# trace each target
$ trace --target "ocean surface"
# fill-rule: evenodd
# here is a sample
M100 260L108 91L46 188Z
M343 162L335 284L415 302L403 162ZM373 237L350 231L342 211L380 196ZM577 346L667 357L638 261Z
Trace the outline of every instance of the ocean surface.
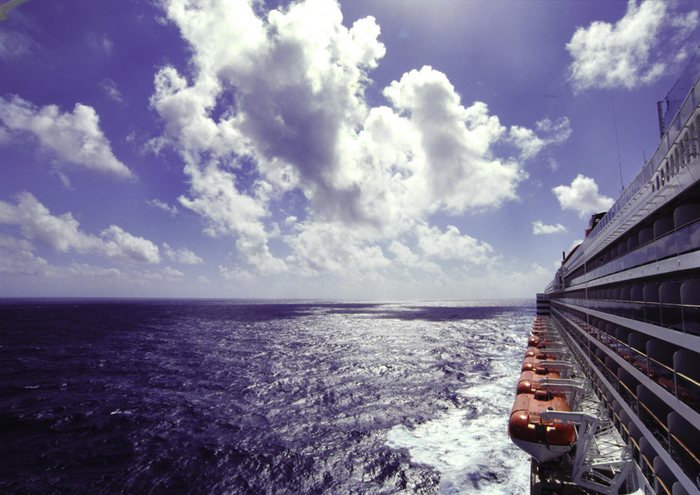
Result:
M531 301L453 302L366 304L329 302L0 300L0 494L96 493L172 494L523 494L529 491L529 459L507 439L506 426L534 306Z

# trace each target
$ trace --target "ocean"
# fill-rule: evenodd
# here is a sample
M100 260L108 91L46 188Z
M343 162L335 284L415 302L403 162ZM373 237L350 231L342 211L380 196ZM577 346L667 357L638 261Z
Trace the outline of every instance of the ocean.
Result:
M529 458L508 440L506 426L534 308L532 301L373 303L207 300L0 300L0 493L17 494L396 494L524 494L529 492Z

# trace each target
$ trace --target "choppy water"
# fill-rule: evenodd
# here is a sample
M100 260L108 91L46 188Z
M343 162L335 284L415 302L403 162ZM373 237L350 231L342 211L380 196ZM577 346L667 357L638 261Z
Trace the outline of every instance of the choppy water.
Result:
M220 301L116 302L0 301L0 493L153 493L350 494L441 493L515 494L528 492L528 458L508 441L506 426L526 336L534 310L531 305L497 302L490 304L426 303L408 304L260 303Z

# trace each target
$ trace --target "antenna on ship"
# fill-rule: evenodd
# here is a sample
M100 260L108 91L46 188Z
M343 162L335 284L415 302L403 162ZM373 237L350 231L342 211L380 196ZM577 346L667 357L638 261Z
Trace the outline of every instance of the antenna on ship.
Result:
M624 190L624 186L622 174L622 170L620 149L619 138L616 117L615 106L613 101L612 107L614 126L616 142L617 150L618 165L621 190L622 191Z

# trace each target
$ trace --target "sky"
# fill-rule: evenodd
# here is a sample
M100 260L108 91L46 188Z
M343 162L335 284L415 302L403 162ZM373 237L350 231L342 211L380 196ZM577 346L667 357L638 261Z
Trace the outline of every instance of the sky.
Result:
M0 297L134 297L332 299L372 300L533 298L551 280L564 252L582 239L590 213L607 210L655 151L659 138L656 101L662 101L700 44L700 15L695 1L655 1L303 0L293 2L246 0L103 0L99 2L30 0L8 9L0 26Z

